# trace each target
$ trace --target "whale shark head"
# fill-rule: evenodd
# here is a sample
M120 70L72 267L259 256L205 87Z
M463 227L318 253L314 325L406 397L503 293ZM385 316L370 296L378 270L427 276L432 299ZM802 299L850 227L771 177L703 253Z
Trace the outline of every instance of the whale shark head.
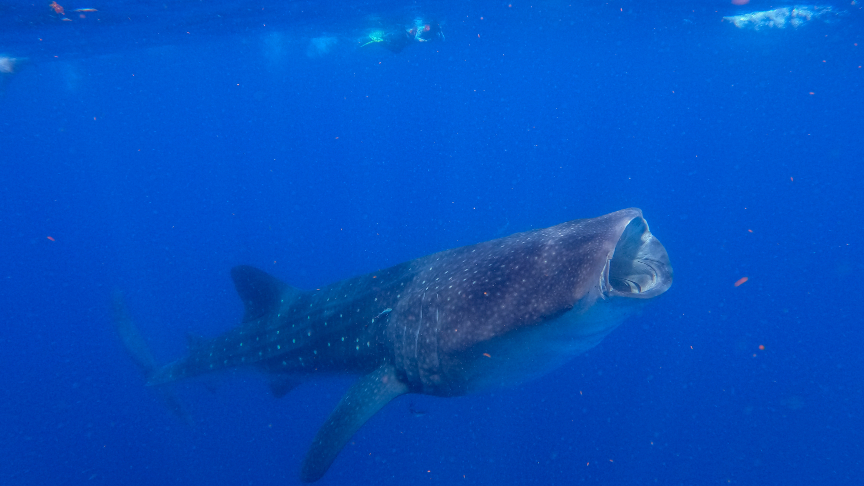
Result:
M487 269L488 273L472 270L472 283L462 279L436 291L433 299L427 290L426 316L435 311L436 338L433 345L419 346L395 356L411 379L421 381L423 393L455 395L522 383L545 374L594 346L628 317L639 311L644 303L663 293L672 285L673 273L666 249L651 232L639 209L627 209L596 218L573 221L549 228L514 235L471 247L472 269ZM418 336L425 336L426 329L418 329Z

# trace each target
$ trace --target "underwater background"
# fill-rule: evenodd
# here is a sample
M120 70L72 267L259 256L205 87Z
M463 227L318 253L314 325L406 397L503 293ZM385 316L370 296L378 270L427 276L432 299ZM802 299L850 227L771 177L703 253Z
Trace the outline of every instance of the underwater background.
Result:
M864 271L864 167L864 15L856 1L797 7L811 15L778 12L781 3L716 1L362 2L31 2L3 0L0 14L0 230L0 485L296 485L305 449L353 377L313 380L276 400L262 377L248 370L188 381L172 386L189 414L189 424L171 414L124 351L112 325L111 292L119 288L160 363L183 356L188 332L213 336L238 324L243 311L229 275L233 265L253 264L300 288L312 288L439 251L633 206L639 208L669 253L676 276L671 289L589 351L537 381L484 394L446 399L412 394L395 399L357 433L319 484L861 484L864 423L864 304L859 277ZM380 29L402 29L419 19L440 25L441 35L394 50L374 39Z

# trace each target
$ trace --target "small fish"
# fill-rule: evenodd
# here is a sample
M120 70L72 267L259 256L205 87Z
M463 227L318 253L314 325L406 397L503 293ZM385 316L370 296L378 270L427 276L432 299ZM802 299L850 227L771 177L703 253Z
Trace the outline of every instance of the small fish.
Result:
M372 323L373 323L378 319L379 319L388 314L392 311L392 308L387 308L380 313L374 318L372 319Z
M94 8L79 8L72 11L76 12L97 12L98 10Z

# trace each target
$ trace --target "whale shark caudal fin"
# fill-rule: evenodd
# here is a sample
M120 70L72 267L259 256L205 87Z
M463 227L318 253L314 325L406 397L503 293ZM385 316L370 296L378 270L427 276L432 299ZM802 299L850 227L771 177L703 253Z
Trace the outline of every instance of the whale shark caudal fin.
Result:
M145 340L129 315L125 305L124 297L122 292L118 290L114 290L112 294L112 300L114 316L114 322L116 330L122 341L124 346L132 359L142 370L147 377L156 369L155 360L148 347Z
M373 372L359 379L347 392L316 435L305 458L300 479L305 482L315 482L323 476L346 443L365 422L393 399L409 391L408 386L399 380L393 366L386 363Z
M146 379L157 369L155 360L145 340L127 311L122 291L115 290L112 295L115 328L132 360L143 370ZM174 393L168 387L161 387L158 392L166 406L179 418L188 424L192 424L191 418L186 412Z

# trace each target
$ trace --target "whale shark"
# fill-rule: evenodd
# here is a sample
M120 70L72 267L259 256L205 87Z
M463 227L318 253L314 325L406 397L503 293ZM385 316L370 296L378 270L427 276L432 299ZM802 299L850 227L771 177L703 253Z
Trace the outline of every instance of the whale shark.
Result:
M541 376L592 347L649 300L665 292L672 284L673 271L665 248L650 231L640 209L629 208L591 219L582 219L436 253L375 272L343 280L315 290L300 290L252 266L235 266L230 274L246 309L239 326L212 339L193 339L187 356L161 367L157 366L118 297L114 299L117 328L128 351L145 372L148 385L162 385L185 378L235 367L253 367L267 374L273 394L281 397L309 378L324 373L347 373L359 375L315 436L302 465L301 480L312 483L323 477L345 444L366 421L397 396L414 393L450 397L516 384ZM172 395L165 394L169 407L180 409Z

